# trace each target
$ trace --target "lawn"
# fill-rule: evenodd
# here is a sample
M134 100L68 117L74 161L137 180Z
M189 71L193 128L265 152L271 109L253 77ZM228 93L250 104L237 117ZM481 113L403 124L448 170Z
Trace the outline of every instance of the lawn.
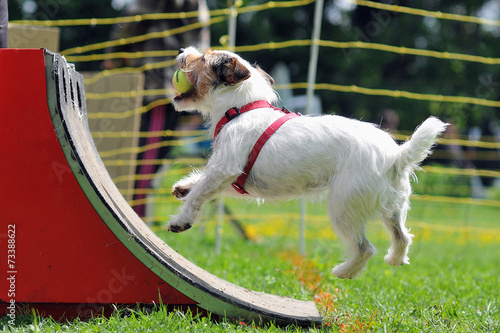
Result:
M163 223L152 226L159 236L181 254L201 267L224 279L250 289L316 302L325 320L325 327L304 329L296 327L259 327L251 323L228 320L217 321L189 313L167 311L165 307L159 306L154 310L118 311L113 317L63 323L31 315L20 318L13 328L4 327L3 331L54 332L255 332L338 331L389 332L500 332L500 290L498 283L500 256L500 208L471 202L454 203L430 201L421 196L412 200L412 209L407 222L415 236L410 253L411 266L393 267L384 263L383 256L390 243L380 221L369 225L368 236L380 252L369 262L363 276L353 280L340 280L330 274L331 268L342 260L343 247L329 226L323 203L319 202L307 204L306 255L299 254L299 205L296 200L278 204L266 203L260 205L242 200L226 199L225 204L245 229L251 240L244 240L234 226L225 219L221 231L220 255L215 252L217 220L215 203L208 205L201 223L181 235L166 232ZM165 219L177 210L179 203L160 191L156 213L159 220ZM163 188L169 189L172 179L166 179Z

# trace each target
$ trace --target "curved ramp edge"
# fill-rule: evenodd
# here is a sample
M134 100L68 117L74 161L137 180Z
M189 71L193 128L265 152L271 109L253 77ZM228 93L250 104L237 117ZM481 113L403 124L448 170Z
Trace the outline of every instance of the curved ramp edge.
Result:
M191 299L197 302L200 307L218 315L230 318L241 318L263 322L271 321L282 324L315 325L322 323L322 319L314 302L297 300L249 290L228 282L215 276L195 265L174 251L149 229L135 213L122 196L110 177L96 149L87 124L86 105L83 77L71 67L61 55L45 51L48 103L53 125L62 148L74 175L88 199L107 226L135 257L164 281Z

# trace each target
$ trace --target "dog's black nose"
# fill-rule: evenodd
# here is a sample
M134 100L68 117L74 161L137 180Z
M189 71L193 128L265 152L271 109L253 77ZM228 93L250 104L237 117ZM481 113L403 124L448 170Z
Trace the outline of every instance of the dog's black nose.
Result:
M184 48L180 48L178 54L182 54L183 53L185 49Z

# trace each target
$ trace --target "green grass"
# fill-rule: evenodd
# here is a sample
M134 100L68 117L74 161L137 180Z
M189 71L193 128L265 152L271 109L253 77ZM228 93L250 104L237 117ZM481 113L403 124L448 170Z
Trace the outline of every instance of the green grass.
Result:
M449 237L438 241L417 239L411 250L412 265L397 267L387 266L383 261L383 252L389 243L376 228L370 231L370 237L380 251L369 263L363 276L354 280L339 280L329 274L332 266L340 261L342 249L338 240L307 240L308 255L296 262L297 240L278 236L262 238L257 242L243 241L228 224L224 228L222 251L220 255L214 254L214 227L209 225L203 232L199 226L181 235L161 234L172 247L202 267L227 280L252 289L302 299L313 300L319 292L329 296L330 306L320 305L320 309L332 326L321 330L374 331L411 332L497 332L500 328L498 275L499 271L500 254L498 242L486 244L476 241L459 244L459 238ZM41 332L208 332L253 331L265 332L298 331L297 327L280 328L274 327L253 328L251 323L242 324L228 320L218 322L179 312L167 312L165 308L160 306L151 312L138 310L131 312L118 312L110 318L96 318L89 321L75 321L68 323L58 323L48 319L29 316L22 318L12 331ZM313 290L306 284L313 280ZM307 276L312 271L312 278Z
M339 280L328 273L333 266L341 260L342 248L338 240L323 239L319 240L308 240L308 254L300 264L312 271L320 278L313 291L302 284L298 268L290 265L294 261L284 259L286 255L297 250L297 239L287 239L279 236L263 239L257 244L252 243L246 245L226 227L224 237L225 241L222 256L209 255L209 260L201 258L196 249L180 245L186 240L169 240L180 252L201 266L230 281L252 289L300 298L313 299L319 290L332 296L334 310L322 308L325 317L337 328L346 327L352 329L369 326L371 330L447 332L451 330L459 332L494 332L500 329L498 278L500 257L499 244L472 240L464 243L460 235L451 236L446 233L439 232L426 239L418 233L411 251L412 265L400 267L390 267L383 262L383 253L390 243L377 228L372 228L369 237L381 252L370 261L363 277L353 280ZM254 256L250 261L240 259L247 255L246 250ZM262 258L258 265L250 264L258 257ZM212 246L213 238L208 236L207 246Z
M411 266L393 267L384 263L383 256L390 243L380 222L373 223L368 229L368 237L380 251L368 264L363 276L353 280L340 280L330 274L331 268L342 261L343 247L331 230L321 202L307 205L307 254L303 257L298 254L298 204L295 200L277 205L266 203L261 205L228 198L225 203L252 236L253 241L245 241L228 222L223 225L221 254L215 254L215 226L214 205L209 205L201 223L183 234L170 234L159 225L157 232L171 247L201 267L224 279L250 289L305 300L315 300L329 325L321 328L302 329L294 326L284 327L259 327L253 324L224 319L218 321L184 312L169 311L161 305L152 310L117 311L111 318L96 318L86 321L58 322L29 314L19 318L13 329L3 325L3 331L24 332L297 332L335 331L392 332L500 332L500 290L498 283L500 256L500 208L463 203L443 203L412 199L412 209L407 222L415 236L410 253ZM163 219L177 211L179 203L166 198L163 204L158 206L156 214ZM8 321L4 317L0 323L5 325ZM170 188L167 179L164 187Z

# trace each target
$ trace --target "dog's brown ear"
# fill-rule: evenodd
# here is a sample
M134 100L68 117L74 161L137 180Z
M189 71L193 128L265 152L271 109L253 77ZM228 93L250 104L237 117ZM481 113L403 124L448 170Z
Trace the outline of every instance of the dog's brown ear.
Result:
M233 58L223 66L222 75L224 81L230 84L234 84L238 83L247 79L251 76L250 70L245 67L237 58Z

